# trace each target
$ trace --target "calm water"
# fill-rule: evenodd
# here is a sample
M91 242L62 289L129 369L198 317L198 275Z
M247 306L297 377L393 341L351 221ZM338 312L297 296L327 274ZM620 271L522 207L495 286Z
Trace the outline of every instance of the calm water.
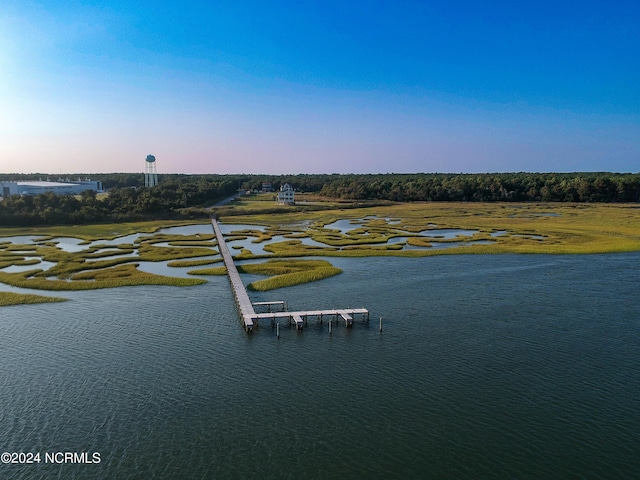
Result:
M100 465L0 465L1 479L61 478L93 479L198 478L320 479L495 478L636 478L640 469L640 254L589 256L446 256L417 259L382 258L330 260L345 273L320 282L252 296L254 300L287 300L292 309L366 306L372 313L372 322L347 329L310 325L303 333L284 327L278 341L272 329L263 327L249 337L242 330L226 277L211 277L207 285L187 288L143 287L60 294L72 300L61 304L0 308L0 452L100 452ZM384 316L384 332L378 333L378 317Z

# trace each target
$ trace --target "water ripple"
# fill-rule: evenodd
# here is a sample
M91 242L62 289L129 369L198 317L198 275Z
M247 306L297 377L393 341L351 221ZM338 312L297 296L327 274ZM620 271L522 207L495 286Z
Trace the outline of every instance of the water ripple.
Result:
M0 466L0 478L32 479L35 472L45 478L185 478L248 478L622 478L631 478L640 468L634 448L640 441L640 333L636 318L640 306L636 291L639 254L578 257L522 256L470 256L417 259L334 259L345 273L310 286L296 286L276 292L251 294L255 301L285 298L294 309L364 306L372 311L372 321L349 328L335 327L330 337L325 325L310 324L303 332L283 327L279 341L268 325L249 336L242 331L226 278L212 278L208 284L189 288L143 287L68 293L70 302L9 308L0 312L0 434L4 450L100 451L104 460L100 465ZM377 329L377 317L384 316L384 333ZM399 272L391 278L380 276L380 272Z

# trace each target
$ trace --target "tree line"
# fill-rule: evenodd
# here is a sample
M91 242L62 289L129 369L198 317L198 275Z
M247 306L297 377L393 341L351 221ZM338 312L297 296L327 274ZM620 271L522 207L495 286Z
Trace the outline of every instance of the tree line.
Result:
M84 191L79 195L61 195L51 192L34 195L14 195L8 196L0 201L0 226L28 226L58 224L78 224L148 220L153 219L173 219L204 217L208 214L202 207L210 205L237 192L238 188L247 178L246 176L220 176L216 175L198 176L164 176L160 184L152 188L125 186L129 181L129 174L113 174L110 180L117 186L112 186L104 198L98 198L97 192L90 190ZM91 175L92 180L101 180L102 175ZM139 179L143 185L144 179L141 174Z
M289 183L298 191L310 192L331 198L357 201L378 200L410 202L414 201L551 202L640 202L640 174L588 173L414 174L317 174L268 176L263 175L162 175L159 185L151 188L140 187L145 183L143 174L113 173L109 174L90 174L91 179L102 181L109 194L100 199L94 191L86 191L77 196L48 193L30 196L9 196L0 201L0 226L24 226L54 224L75 224L153 219L193 218L206 216L209 212L204 208L234 194L239 190L261 190L263 182L270 182L275 191L284 183ZM0 181L46 179L48 175L34 174L18 176L0 175ZM82 174L69 177L88 177Z
M275 191L284 183L290 183L297 191L312 192L331 198L350 200L382 200L406 202L421 201L538 202L640 202L640 174L592 173L526 173L451 174L338 174L267 176L252 176L242 186L249 190L259 190L263 181L271 182Z
M414 201L529 202L533 201L554 202L640 202L640 174L586 173L502 173L498 174L396 174L370 175L344 175L326 182L320 191L322 195L334 198L357 200L385 200L409 202Z

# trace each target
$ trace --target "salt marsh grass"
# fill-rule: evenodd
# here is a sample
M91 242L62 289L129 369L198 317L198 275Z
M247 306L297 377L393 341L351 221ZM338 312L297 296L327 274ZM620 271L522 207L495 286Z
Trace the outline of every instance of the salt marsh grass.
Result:
M271 278L256 281L248 285L248 289L258 291L264 291L317 281L326 278L340 274L342 270L323 260L272 260L267 262L255 264L247 264L239 266L238 270L245 273L250 273L264 275L270 275Z
M640 251L640 206L633 204L502 203L457 203L413 203L357 208L302 212L298 211L276 215L253 214L244 216L234 216L232 220L248 224L276 226L307 222L310 226L307 234L315 240L334 246L357 246L399 235L400 231L417 234L422 231L437 228L464 229L478 231L472 240L489 239L492 232L504 231L505 235L494 238L490 245L463 246L450 249L412 250L410 256L416 256L464 253L513 253L580 254ZM283 242L266 246L279 256L290 252L293 256L316 255L337 256L343 254L354 255L354 250L336 252L330 248L321 253L302 245ZM364 229L348 235L322 228L340 219L363 221L365 217L376 218L366 226L368 233ZM427 241L409 239L407 244L426 246ZM404 256L409 252L388 250L387 254ZM387 217L396 220L393 224L379 222ZM531 235L542 236L543 240L532 238ZM453 239L446 242L464 241ZM379 251L369 250L374 255Z
M18 287L43 290L82 290L140 285L161 285L186 286L204 283L205 279L171 277L143 272L137 269L137 261L174 261L214 255L218 252L212 248L214 235L162 235L143 237L134 244L128 243L108 245L98 243L108 238L86 238L84 244L95 243L80 251L69 252L57 247L56 242L46 241L57 237L53 235L46 236L41 232L42 236L36 241L40 243L26 245L3 242L0 246L0 268L11 266L36 265L42 261L54 264L47 270L37 269L12 273L0 271L0 282ZM142 232L152 232L165 225L154 222L141 228ZM137 224L127 224L133 231L126 229L121 230L117 233L136 233ZM68 236L73 235L61 227L55 227L50 230ZM195 261L199 265L214 263L212 259L190 261L192 265ZM165 242L170 246L155 246L161 242ZM104 232L107 227L101 224L100 229ZM109 231L114 232L111 225ZM84 229L85 233L91 229Z
M53 297L30 294L24 294L9 292L0 292L0 306L5 306L29 304L47 303L62 302L67 300L65 298Z
M170 261L166 264L170 267L191 267L208 265L217 263L222 262L222 258L216 258L214 259L187 260L182 260Z
M263 199L223 210L234 214L225 221L248 225L261 225L267 228L239 230L228 236L227 240L251 238L251 243L264 243L265 254L255 255L248 248L237 246L236 260L257 258L290 259L285 261L240 266L242 271L271 276L250 285L257 291L314 281L340 272L329 263L296 263L299 257L334 257L394 256L417 257L435 255L520 253L525 254L583 254L640 251L640 206L633 204L456 203L424 203L369 205L324 204L321 210L312 211L292 206L274 213L272 204ZM16 272L0 271L0 282L19 287L44 290L80 290L135 285L191 285L207 281L203 279L169 277L142 272L136 269L137 261L167 262L171 267L193 267L211 265L222 260L210 256L218 254L213 234L185 235L155 233L163 227L193 224L189 222L149 222L21 229L0 228L0 236L37 236L33 244L15 244L8 241L0 241L0 268L34 265L34 270ZM59 237L79 237L87 247L81 251L71 252L59 248L54 241ZM428 236L423 232L438 229L472 230L471 235L442 238ZM100 240L109 240L133 233L146 233L133 243L101 245ZM224 267L217 266L188 272L195 275L225 274ZM340 230L325 227L339 220L350 220L353 227ZM42 261L54 264L46 271L36 267ZM434 242L447 243L449 248L431 248ZM284 241L273 242L274 236L285 237ZM310 238L315 244L303 243Z
M213 267L205 269L193 270L188 272L189 275L226 275L227 271L226 267L222 266L217 266L219 267Z
M19 273L12 273L0 272L0 282L17 287L40 290L57 291L92 290L92 289L111 288L127 286L151 285L189 286L205 283L205 279L195 279L171 277L142 272L136 269L136 264L127 264L113 267L80 272L70 275L68 279L46 278L38 275L43 271L38 269Z

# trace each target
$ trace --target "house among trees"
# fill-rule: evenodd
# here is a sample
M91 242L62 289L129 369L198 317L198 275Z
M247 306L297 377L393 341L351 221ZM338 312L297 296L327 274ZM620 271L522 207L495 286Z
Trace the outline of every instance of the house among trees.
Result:
M280 205L295 205L294 191L292 187L287 183L283 184L280 189L280 190L277 194L277 203Z

